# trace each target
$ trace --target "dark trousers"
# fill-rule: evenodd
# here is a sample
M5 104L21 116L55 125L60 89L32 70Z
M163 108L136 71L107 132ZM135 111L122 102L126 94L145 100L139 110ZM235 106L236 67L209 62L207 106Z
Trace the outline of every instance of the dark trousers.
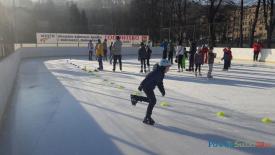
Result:
M150 58L147 58L146 61L147 61L147 65L150 71Z
M146 117L151 117L154 107L156 104L156 98L153 90L147 90L145 89L143 90L147 97L139 96L135 96L138 102L139 101L145 102L149 103L148 108L147 106Z
M191 54L189 57L189 69L190 71L194 71L194 54Z
M173 64L173 54L169 54L168 61L172 62L170 63Z
M163 53L163 57L161 58L166 59L167 59L167 50L164 50Z
M253 62L254 61L258 61L259 52L254 52Z
M231 64L231 61L229 60L224 60L224 69L227 70L228 70Z
M201 64L196 64L195 72L196 70L196 73L198 69L200 74L201 70Z
M116 68L117 61L119 61L120 70L122 71L122 60L121 62L122 56L120 55L113 55L114 62L113 63L113 69L115 72Z
M140 58L141 66L141 71L143 71L143 67L145 72L146 70L146 59L142 58L141 60Z
M113 55L111 53L109 57L110 64L112 64L113 60Z
M89 60L92 60L93 52L92 50L89 50Z
M97 69L102 70L103 70L103 67L102 56L98 56L97 59L99 63L99 68Z
M183 65L182 61L183 59L183 55L178 55L177 57L178 69L182 68L183 70Z
M107 49L104 49L104 60L107 61Z

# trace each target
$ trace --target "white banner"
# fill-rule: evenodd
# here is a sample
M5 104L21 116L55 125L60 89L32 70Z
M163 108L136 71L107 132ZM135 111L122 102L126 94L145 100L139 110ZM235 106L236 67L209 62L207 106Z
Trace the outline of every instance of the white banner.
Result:
M120 36L121 40L123 44L123 47L132 47L139 46L142 41L146 42L149 40L149 36L147 35L110 35L90 34L71 34L53 33L38 33L36 34L37 38L37 44L79 44L77 43L84 44L88 44L88 43L91 39L93 43L97 43L99 38L103 43L104 39L108 39L107 40L108 45L115 41L116 36Z

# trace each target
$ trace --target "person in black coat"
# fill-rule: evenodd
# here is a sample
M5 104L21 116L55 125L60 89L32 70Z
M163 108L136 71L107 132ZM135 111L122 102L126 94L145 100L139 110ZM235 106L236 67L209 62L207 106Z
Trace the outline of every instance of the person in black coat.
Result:
M141 64L141 68L140 72L143 73L143 67L144 69L145 74L146 72L146 60L148 57L148 55L144 44L142 41L141 46L138 52L138 60L140 60Z
M194 71L194 56L196 52L197 46L196 42L191 40L190 39L190 44L189 59L189 69L186 70L189 71Z
M168 60L164 59L162 59L159 65L157 65L153 71L148 74L144 80L143 80L138 88L139 91L144 91L147 97L140 96L136 95L131 95L131 99L132 105L136 105L138 101L148 102L149 104L147 108L146 116L145 117L143 121L143 123L151 125L154 125L155 122L151 117L153 109L156 103L156 98L154 92L155 87L157 86L163 96L165 96L165 90L163 84L163 80L166 72L167 73L168 72L171 65L171 64Z
M150 45L147 45L146 48L147 56L146 61L147 59L147 65L149 73L150 71L150 61L152 53L152 51Z

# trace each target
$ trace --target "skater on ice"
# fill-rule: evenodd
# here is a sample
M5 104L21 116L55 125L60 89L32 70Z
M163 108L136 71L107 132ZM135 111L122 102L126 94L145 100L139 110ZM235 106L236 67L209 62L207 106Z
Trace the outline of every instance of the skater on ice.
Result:
M229 48L224 48L223 50L224 54L222 59L220 59L224 61L224 64L223 71L229 71L227 70L231 67L231 63L233 56L232 57L231 47L227 47Z
M201 71L201 66L203 63L203 53L201 48L199 47L198 46L197 51L195 54L194 59L196 68L195 69L195 75L197 78L197 70L199 72L199 76L202 76Z
M183 72L183 67L184 69L183 65L182 61L183 63L184 51L185 53L183 46L182 45L182 41L180 41L178 46L177 47L176 57L176 61L178 64L178 72Z
M107 61L107 56L108 50L107 39L105 39L103 43L104 59L104 61Z
M263 45L258 41L255 43L254 43L252 47L253 47L253 51L254 55L253 56L253 60L254 62L258 61L259 52L260 54L261 52L262 47L263 49Z
M92 60L94 48L94 45L91 39L88 44L89 56L89 60L91 61Z
M120 71L122 71L122 52L121 54L122 48L122 42L120 40L120 36L118 36L117 35L116 40L113 45L112 49L113 57L113 72L117 71L116 70L116 64L118 60L119 62Z
M109 59L110 63L112 66L113 56L112 50L113 44L113 42L111 42L111 45L109 47L109 54L110 52Z
M155 121L152 118L152 112L154 107L156 103L156 99L154 91L155 87L157 86L163 97L164 95L165 97L165 90L163 84L163 80L166 73L168 72L171 65L171 63L166 59L162 59L159 64L160 65L156 65L155 69L147 75L145 79L143 80L138 88L139 91L143 91L146 95L146 97L135 95L131 95L131 101L134 106L140 101L141 102L145 102L149 103L148 107L147 108L146 115L143 121L143 123L151 125L154 125Z
M169 48L167 49L169 49L168 54L169 52L168 57L168 59L172 65L173 63L173 59L175 51L175 48L173 43L172 40L169 44Z
M150 73L150 61L152 53L152 49L151 48L152 46L150 40L147 46L146 45L147 58L146 57L148 70Z
M208 71L207 78L213 78L212 73L213 69L214 61L216 57L216 53L213 53L213 47L210 47L209 51L208 52L208 64L209 70Z
M103 69L103 64L102 60L104 55L103 46L103 44L102 44L100 39L98 39L98 42L96 46L96 54L99 65L98 70L102 71Z
M146 73L147 72L146 69L146 61L148 57L147 53L146 48L143 42L142 41L141 46L138 52L138 60L139 60L141 64L141 68L140 73L144 73L142 72Z
M187 71L191 71L194 72L194 54L195 56L197 46L196 41L190 40L189 43L190 47L189 56L189 69L187 69Z

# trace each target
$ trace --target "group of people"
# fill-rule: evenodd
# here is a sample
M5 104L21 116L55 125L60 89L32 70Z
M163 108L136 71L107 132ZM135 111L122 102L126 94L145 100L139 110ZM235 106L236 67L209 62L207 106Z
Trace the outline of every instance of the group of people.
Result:
M89 60L92 60L93 58L94 50L95 52L97 62L98 60L99 65L98 70L101 71L103 70L103 60L108 61L108 49L107 40L106 38L102 44L100 39L98 39L98 41L95 47L92 41L91 39L88 44L89 56ZM117 71L116 70L116 65L119 61L120 71L122 71L122 57L121 53L122 47L122 43L119 36L118 37L117 35L116 40L114 43L112 42L109 48L110 54L109 53L110 64L113 64L113 72Z
M155 121L151 117L153 109L156 103L156 97L154 91L155 87L158 87L162 95L165 96L165 91L163 83L164 76L168 72L170 68L173 63L174 55L175 57L175 62L178 63L178 72L183 72L184 68L185 70L191 72L195 72L195 76L202 76L201 71L201 65L208 64L208 69L207 78L213 78L212 74L214 62L217 54L213 52L214 48L206 45L198 46L197 45L196 41L190 40L190 49L188 52L183 45L182 41L179 41L176 47L172 42L164 41L161 45L163 48L163 53L161 61L155 65L152 71L150 72L150 61L152 53L152 44L150 41L146 44L142 42L138 51L138 60L140 61L141 69L140 71L141 73L149 71L150 73L143 79L138 88L139 91L143 91L147 97L132 94L130 96L132 105L136 106L137 102L145 102L149 103L147 109L145 117L143 122L150 125L154 125ZM103 45L99 39L94 49L93 42L92 44L91 40L88 46L89 50L89 59L92 59L93 52L95 49L99 66L98 70L103 70L103 65L102 63L103 59L107 61L107 40L104 40ZM113 66L114 73L116 69L116 64L118 60L120 65L120 70L122 71L121 53L122 43L118 35L115 42L111 44L109 48L110 54L110 63L112 63L112 58L114 59ZM223 48L224 53L222 59L220 59L224 61L223 71L227 71L231 66L231 62L233 58L232 54L231 47ZM253 45L254 51L254 61L258 61L258 56L261 50L262 45L258 42ZM190 60L189 61L189 67L185 68L186 59Z
M172 42L164 41L161 45L162 48L163 46L163 53L162 58L166 60L168 55L168 60L172 65L173 63L173 58L175 54L175 62L178 63L178 72L183 72L184 68L186 71L195 72L195 76L197 77L198 75L201 76L201 66L206 63L208 63L209 67L208 73L207 76L209 78L213 78L212 73L214 61L215 57L216 59L216 55L217 54L213 53L213 47L208 48L207 45L197 46L197 42L190 40L189 42L190 46L190 50L188 52L186 49L183 45L182 41L179 41L177 46L176 48ZM189 68L186 68L186 59L189 59Z

